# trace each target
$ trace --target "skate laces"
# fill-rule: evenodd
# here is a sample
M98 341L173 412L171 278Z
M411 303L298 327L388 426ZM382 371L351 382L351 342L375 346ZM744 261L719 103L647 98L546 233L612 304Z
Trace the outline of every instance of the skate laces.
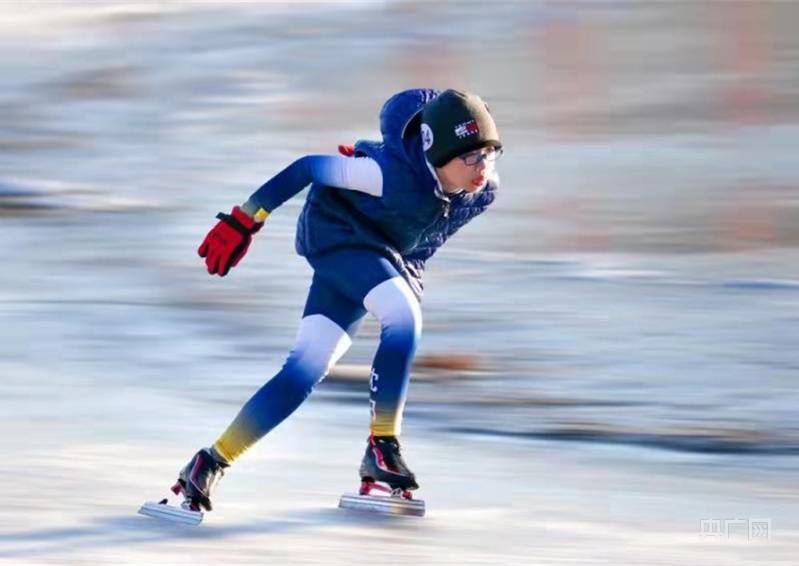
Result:
M394 437L385 436L387 437L375 437L375 441L381 452L386 452L389 458L397 461L398 464L405 465L402 458L400 445L398 439Z
M401 452L400 451L400 446L399 442L397 438L393 436L384 436L380 437L374 437L375 441L382 446L387 446L397 453Z

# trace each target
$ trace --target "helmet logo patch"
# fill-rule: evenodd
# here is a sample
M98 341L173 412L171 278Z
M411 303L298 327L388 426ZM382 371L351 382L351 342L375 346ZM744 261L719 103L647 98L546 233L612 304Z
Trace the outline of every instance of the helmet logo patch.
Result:
M422 123L420 128L423 145L423 150L426 151L432 147L434 140L433 133L431 129L426 123Z
M480 133L479 132L479 129L475 120L469 120L469 121L459 124L455 127L454 132L459 139L462 139L468 136Z

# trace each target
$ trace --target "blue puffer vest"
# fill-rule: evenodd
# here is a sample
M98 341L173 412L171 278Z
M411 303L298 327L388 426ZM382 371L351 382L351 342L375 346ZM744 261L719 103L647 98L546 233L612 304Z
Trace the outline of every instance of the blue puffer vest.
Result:
M298 221L295 245L298 255L312 257L345 247L356 247L372 249L389 259L408 282L419 298L422 292L422 276L425 263L447 239L470 220L484 211L494 201L497 182L491 178L483 190L474 194L444 195L426 163L419 130L421 111L424 105L438 95L439 91L428 89L414 89L401 92L393 96L384 104L380 114L381 141L359 140L355 146L356 157L370 157L380 165L383 178L383 197L375 197L359 191L338 189L317 184L312 185Z

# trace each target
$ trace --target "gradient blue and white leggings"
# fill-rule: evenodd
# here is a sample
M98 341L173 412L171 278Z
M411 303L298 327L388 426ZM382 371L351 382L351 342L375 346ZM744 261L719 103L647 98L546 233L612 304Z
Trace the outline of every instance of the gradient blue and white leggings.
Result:
M245 404L235 419L214 445L215 451L230 463L296 410L350 346L360 324L367 312L375 316L381 325L380 342L372 365L370 382L371 432L376 435L399 435L407 391L411 364L421 332L422 320L419 302L407 283L387 259L372 251L352 248L333 252L308 260L315 269L303 316L295 343L282 369Z

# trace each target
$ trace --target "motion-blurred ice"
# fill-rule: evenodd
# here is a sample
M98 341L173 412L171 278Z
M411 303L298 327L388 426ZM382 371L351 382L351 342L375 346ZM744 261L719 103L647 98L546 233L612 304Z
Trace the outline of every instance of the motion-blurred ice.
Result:
M421 564L791 564L797 552L799 354L795 351L799 301L799 105L799 5L789 2L363 2L314 3L130 2L0 3L0 230L4 242L0 283L0 563L300 563L353 564L408 560ZM212 441L250 394L282 364L301 313L311 270L293 252L293 226L303 199L298 197L272 216L243 264L224 280L208 277L194 251L216 213L242 201L267 178L302 153L334 152L337 144L377 135L377 114L384 99L397 90L415 86L459 87L478 92L491 104L508 151L499 165L503 192L495 207L448 243L429 264L424 302L425 330L406 414L406 453L421 481L429 515L421 520L354 515L335 510L340 493L354 489L368 415L366 384L358 375L374 351L377 327L368 323L341 366L296 415L237 464L220 485L218 508L199 530L165 529L134 514L140 502L160 496L193 450ZM769 537L758 536L757 520L769 520Z

